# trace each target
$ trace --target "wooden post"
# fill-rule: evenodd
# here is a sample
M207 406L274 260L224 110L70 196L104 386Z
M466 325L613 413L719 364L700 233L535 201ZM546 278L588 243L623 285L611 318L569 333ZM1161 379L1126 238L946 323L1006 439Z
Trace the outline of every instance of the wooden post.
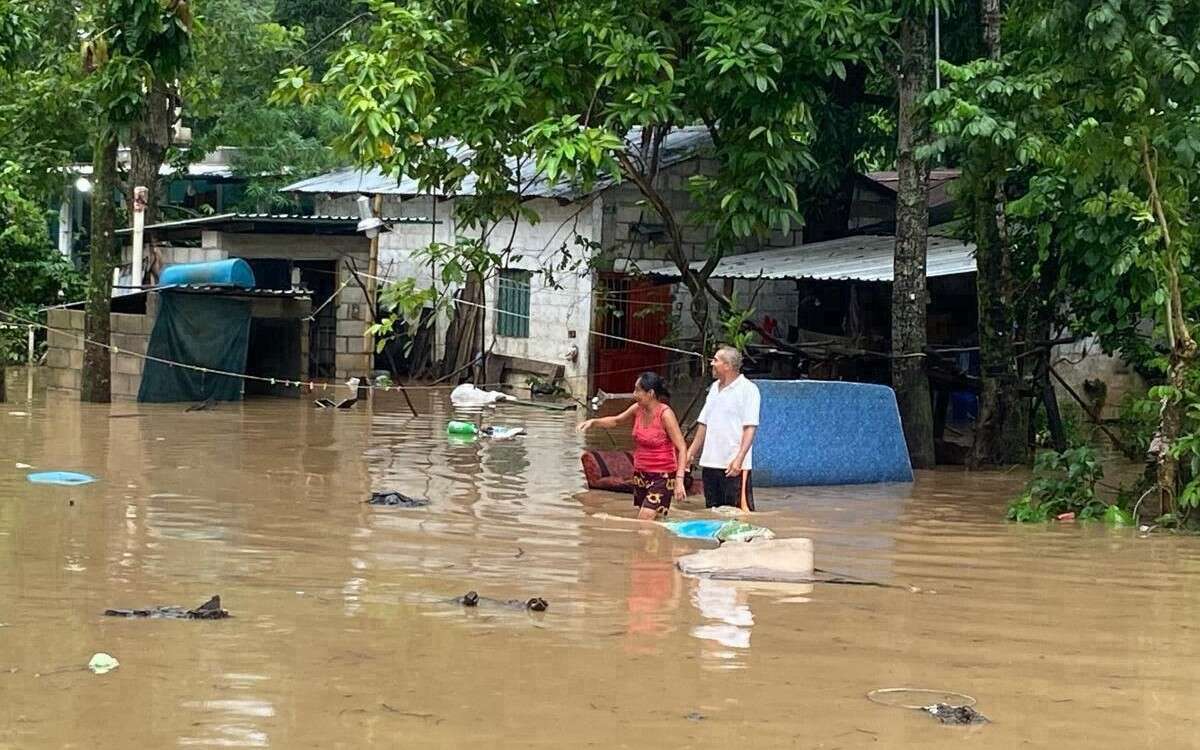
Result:
M141 287L143 279L143 249L145 218L145 213L148 197L148 189L143 186L136 186L133 192L133 234L131 287Z
M374 313L377 309L377 290L378 286L376 278L378 274L379 233L370 239L370 244L367 277L366 281L367 287L368 302L371 306L372 313L371 320L375 317ZM372 198L372 210L376 218L381 218L382 202L382 196L378 194Z

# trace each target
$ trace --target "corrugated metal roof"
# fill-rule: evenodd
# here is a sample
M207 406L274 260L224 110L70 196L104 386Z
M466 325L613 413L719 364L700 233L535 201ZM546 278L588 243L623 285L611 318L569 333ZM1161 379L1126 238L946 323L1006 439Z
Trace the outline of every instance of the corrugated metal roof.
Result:
M311 299L312 291L304 287L296 287L286 290L255 288L248 289L230 286L202 284L156 286L151 288L133 289L114 290L112 301L114 308L119 306L123 309L128 309L128 305L152 292L163 292L167 291L198 294L260 298L291 299ZM79 301L58 306L64 309L83 309L86 305L86 300ZM113 312L120 312L123 310L114 309Z
M343 225L356 227L359 220L358 216L313 215L250 213L225 213L216 215L158 223L146 226L144 230L157 230L192 227L202 227L206 225L240 223L292 224L316 226L330 226ZM384 224L427 224L436 223L422 217L383 217ZM118 235L131 233L132 229L127 227L115 231Z
M399 179L389 177L377 169L344 168L329 173L297 182L282 188L281 192L347 194L353 193L411 196L427 194L415 180L406 176ZM521 194L526 196L573 200L586 194L580 185L559 180L551 183L542 176L531 157L519 160L510 158L508 165L517 174ZM665 167L687 160L712 143L707 127L690 126L673 130L664 138L660 153L660 164ZM461 162L468 162L474 152L460 143L454 142L443 146L449 155ZM473 174L466 176L456 195L475 195L476 179ZM633 128L625 138L635 152L640 146L641 128ZM612 180L601 180L593 186L592 191L600 190L612 184Z
M855 236L779 249L726 257L721 260L712 274L713 278L739 278L889 281L893 280L893 270L895 237L890 235ZM926 276L933 277L975 272L974 245L957 239L929 235ZM641 273L668 278L680 278L679 270L673 265L640 266ZM695 269L702 268L703 262L692 264Z
M182 285L172 285L155 287L152 291L179 291L192 293L215 294L227 296L264 297L273 298L306 299L311 297L311 291L303 287L295 287L285 290L261 288L243 288L223 285L203 284L186 284Z

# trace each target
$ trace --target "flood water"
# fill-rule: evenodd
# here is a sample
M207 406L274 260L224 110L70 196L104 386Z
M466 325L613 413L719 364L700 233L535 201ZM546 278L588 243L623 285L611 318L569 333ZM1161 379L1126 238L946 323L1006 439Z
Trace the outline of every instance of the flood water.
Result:
M1021 473L925 472L913 486L759 490L757 522L781 535L813 538L819 567L899 587L755 585L681 578L674 557L706 545L603 515L631 514L629 497L584 492L575 415L508 406L495 412L495 423L526 426L530 435L512 441L451 444L443 429L451 411L443 393L415 395L418 419L392 394L345 412L312 409L309 401L259 400L186 414L182 405L85 405L53 392L0 407L0 748L111 747L492 747L1111 748L1200 746L1192 697L1200 671L1200 539L1067 524L1023 528L1001 522L1005 502L1023 481ZM891 686L967 692L993 724L946 728L924 714L868 702L866 692ZM234 617L222 622L104 618L105 608L199 604L215 593ZM543 596L551 606L540 614L494 606L468 610L447 601L471 588L498 600ZM87 471L100 481L79 488L30 484L24 476L34 470ZM421 510L367 506L366 495L382 488L429 497L433 504ZM102 676L81 669L96 651L115 655L121 667ZM702 514L694 500L674 515Z

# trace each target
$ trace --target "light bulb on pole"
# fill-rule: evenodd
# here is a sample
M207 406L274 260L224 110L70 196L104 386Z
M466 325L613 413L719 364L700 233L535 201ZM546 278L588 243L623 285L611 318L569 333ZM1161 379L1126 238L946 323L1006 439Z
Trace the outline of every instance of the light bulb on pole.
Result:
M356 199L360 220L357 225L357 231L365 233L368 238L373 239L377 237L384 222L373 214L370 204L370 199L366 196L360 196Z

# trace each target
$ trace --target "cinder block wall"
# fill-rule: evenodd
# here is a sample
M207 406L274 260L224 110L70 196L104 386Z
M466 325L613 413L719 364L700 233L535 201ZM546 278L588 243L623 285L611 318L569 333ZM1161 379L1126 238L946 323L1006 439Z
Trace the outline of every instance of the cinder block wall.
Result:
M136 399L144 366L144 359L154 321L154 315L112 313L110 317L111 343L115 350L110 353L112 393L114 399ZM58 309L48 311L48 323L47 382L49 388L80 392L84 350L84 311Z
M154 320L150 315L124 314L110 314L111 328L111 343L117 349L111 353L112 393L114 398L136 400L141 381L145 361L143 357L146 353Z
M80 310L54 309L48 312L48 320L47 383L49 388L79 392L81 385L81 374L83 362L84 312Z

